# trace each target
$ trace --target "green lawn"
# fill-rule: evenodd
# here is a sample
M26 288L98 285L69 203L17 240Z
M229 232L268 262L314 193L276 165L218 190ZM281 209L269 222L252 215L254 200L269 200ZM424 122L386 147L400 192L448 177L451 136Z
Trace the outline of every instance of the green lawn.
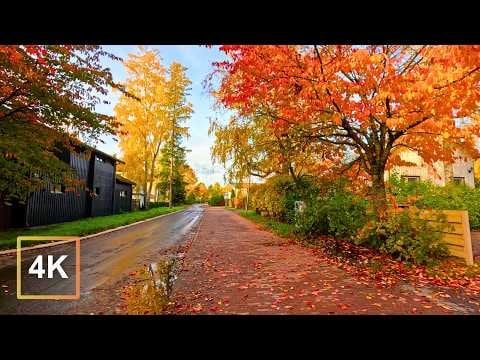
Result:
M171 208L165 207L159 207L145 210L107 216L94 217L68 222L34 228L16 229L0 232L0 249L16 248L16 240L18 236L83 236L122 226L164 214L184 209L185 205Z
M247 210L249 211L242 210L232 209L243 217L248 219L260 225L261 225L275 233L277 235L282 237L286 237L290 238L294 236L294 225L280 222L275 220L266 218L258 214L253 210Z

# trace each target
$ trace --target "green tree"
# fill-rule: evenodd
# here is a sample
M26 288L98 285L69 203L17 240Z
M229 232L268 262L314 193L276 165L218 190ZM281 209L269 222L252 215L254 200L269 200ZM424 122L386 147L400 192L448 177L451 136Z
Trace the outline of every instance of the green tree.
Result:
M182 174L182 170L186 164L185 157L186 149L179 145L181 138L181 134L176 134L175 146L173 148L169 145L165 145L162 150L161 157L161 170L159 174L159 180L158 187L159 191L168 197L170 206L185 202L186 196L186 183Z
M170 155L169 164L166 163L167 159L163 159L164 165L167 165L169 169L169 186L168 191L169 207L172 207L175 202L182 197L180 194L183 192L183 200L185 199L185 187L180 172L179 166L185 164L184 156L186 151L180 146L182 138L189 136L188 127L182 126L190 117L193 112L192 105L187 100L189 86L191 82L186 75L186 68L178 63L174 62L170 65L169 72L169 78L166 85L166 109L168 120L170 136L169 142L164 152L164 155Z
M106 102L105 96L112 86L124 91L122 87L114 83L110 70L101 64L101 59L106 57L115 60L119 58L103 50L100 46L74 45L0 45L0 169L0 198L6 200L25 199L30 191L46 185L49 179L58 179L64 182L73 175L70 168L58 159L54 154L63 147L70 147L74 137L81 135L84 139L94 141L104 134L114 134L117 128L117 124L112 116L102 114L95 110L97 105Z

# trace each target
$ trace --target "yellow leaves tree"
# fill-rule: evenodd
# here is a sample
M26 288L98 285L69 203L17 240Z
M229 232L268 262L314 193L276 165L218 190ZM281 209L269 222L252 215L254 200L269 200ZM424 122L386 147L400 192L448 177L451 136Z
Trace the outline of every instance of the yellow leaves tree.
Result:
M187 196L192 193L198 181L198 179L193 169L187 164L183 164L181 168L180 173L183 179Z
M126 164L123 169L125 175L140 185L145 195L145 202L148 206L151 191L159 170L161 148L168 139L168 117L165 105L169 97L166 91L166 70L162 65L157 51L139 47L139 54L129 54L127 59L124 63L127 73L127 78L124 85L128 92L140 100L122 95L114 108L116 120L121 124L120 140L119 145L122 151L124 160Z
M220 162L226 167L229 180L238 183L242 183L251 176L266 178L273 174L289 174L296 183L305 174L322 172L321 166L326 164L327 159L339 158L340 151L332 152L332 148L321 143L313 142L310 138L302 136L301 131L287 133L288 129L284 128L273 128L274 119L263 113L262 108L258 107L254 116L232 116L226 124L216 120L211 123L209 131L216 138L211 150L212 160Z
M200 182L195 185L194 185L192 190L190 194L190 198L193 198L195 201L204 203L208 201L209 193L208 195L208 190L204 183Z

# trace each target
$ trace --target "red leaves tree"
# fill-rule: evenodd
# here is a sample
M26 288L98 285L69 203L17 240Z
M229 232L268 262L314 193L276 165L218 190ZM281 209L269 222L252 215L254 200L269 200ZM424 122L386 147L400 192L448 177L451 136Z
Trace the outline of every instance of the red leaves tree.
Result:
M428 164L440 159L451 163L458 154L477 156L475 141L480 133L477 102L479 98L480 62L480 46L401 46L386 45L382 46L224 46L220 48L230 57L227 61L215 64L215 74L220 75L221 83L215 93L220 103L229 108L237 109L243 116L261 112L270 116L287 131L302 131L304 136L314 141L330 144L353 155L350 161L344 161L344 168L356 167L365 171L370 177L372 198L378 215L382 214L386 204L384 174L387 167L400 163L400 149L409 149L417 152ZM454 118L468 118L460 127Z

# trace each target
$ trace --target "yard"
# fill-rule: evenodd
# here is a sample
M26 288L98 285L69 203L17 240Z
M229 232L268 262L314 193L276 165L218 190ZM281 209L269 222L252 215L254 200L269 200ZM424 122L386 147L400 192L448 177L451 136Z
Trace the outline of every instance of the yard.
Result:
M0 249L8 249L16 247L16 240L18 236L84 236L100 232L109 229L115 228L161 215L166 214L184 209L187 206L177 206L172 208L164 207L159 207L146 210L142 210L114 215L87 218L74 221L32 228L16 229L0 232Z

